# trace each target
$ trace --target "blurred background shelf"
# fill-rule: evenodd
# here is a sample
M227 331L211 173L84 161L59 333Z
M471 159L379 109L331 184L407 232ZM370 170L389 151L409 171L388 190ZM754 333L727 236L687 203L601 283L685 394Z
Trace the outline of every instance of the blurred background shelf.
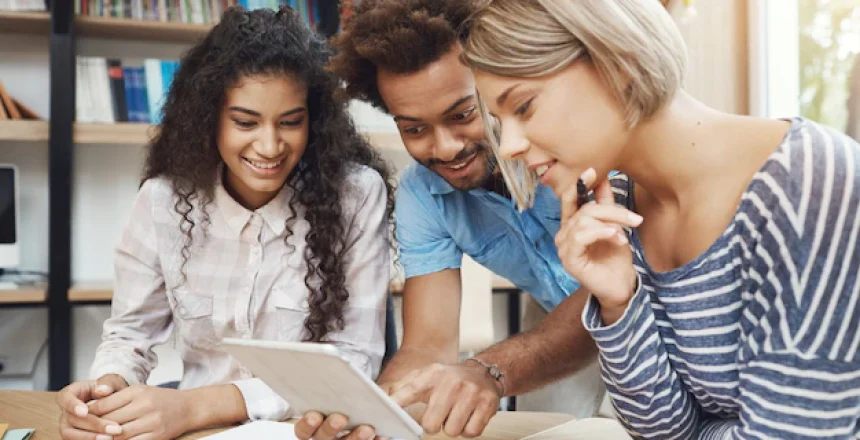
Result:
M0 120L0 141L33 142L47 142L49 137L49 124L47 121L29 120ZM2 23L0 23L0 28L2 28Z
M148 124L130 123L116 123L112 124L96 123L74 123L74 143L82 144L145 145L155 133L156 126ZM0 121L0 141L39 142L47 142L49 137L49 121L9 120ZM404 147L398 132L365 132L364 134L373 146L381 150L394 151L403 151Z
M177 23L124 19L82 16L77 16L75 20L76 29L79 36L84 37L154 42L193 43L203 38L213 26L209 25Z
M44 303L47 299L47 287L43 284L23 286L13 288L0 288L0 304L14 304L37 303Z
M46 12L16 12L0 11L0 33L28 34L37 35L48 35L50 24L50 14Z
M193 43L203 38L213 25L192 24L83 16L78 16L74 18L77 36L93 38L150 42ZM10 12L0 11L0 33L43 35L48 35L50 28L50 14L46 12Z
M86 302L108 302L112 300L113 292L113 283L110 281L92 281L90 282L74 283L68 293L68 300L73 303Z

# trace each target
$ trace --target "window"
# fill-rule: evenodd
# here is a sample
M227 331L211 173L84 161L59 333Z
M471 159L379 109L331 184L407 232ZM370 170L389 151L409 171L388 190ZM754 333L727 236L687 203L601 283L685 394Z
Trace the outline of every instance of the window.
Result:
M750 2L751 80L751 106L754 114L770 117L780 117L798 114L841 130L846 130L856 138L860 119L860 51L860 0L762 0Z

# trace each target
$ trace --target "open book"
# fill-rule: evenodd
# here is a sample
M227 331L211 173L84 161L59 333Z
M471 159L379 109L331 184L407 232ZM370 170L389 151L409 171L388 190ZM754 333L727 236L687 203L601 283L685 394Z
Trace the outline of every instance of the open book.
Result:
M575 420L526 437L520 440L630 440L631 438L620 424L614 420L598 418L589 418L587 419ZM293 424L262 421L257 421L207 437L206 440L234 440L263 439L296 440Z
M287 423L283 423L267 421L256 421L238 427L226 430L217 434L205 437L208 440L237 440L260 439L297 440L294 430L294 425Z
M630 440L631 438L619 422L610 419L596 418L587 418L572 421L526 437L520 440Z

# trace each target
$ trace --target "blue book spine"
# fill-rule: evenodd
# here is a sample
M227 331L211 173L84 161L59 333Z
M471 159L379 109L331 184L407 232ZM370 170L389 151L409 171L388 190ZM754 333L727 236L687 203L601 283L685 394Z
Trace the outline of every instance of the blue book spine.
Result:
M137 108L136 112L137 121L143 123L151 123L145 77L145 69L142 67L135 67L134 76L135 76L136 86L135 92L137 97L136 101Z
M139 75L136 67L124 67L124 73L126 76L126 85L129 92L128 102L129 118L129 122L141 122L141 115L140 88L141 88Z
M169 92L169 89L172 82L172 62L165 60L161 61L161 66L162 93L159 109L159 114L163 114L163 107L166 101L166 98Z
M148 99L148 95L145 77L145 69L142 67L136 67L135 70L136 86L138 110L138 122L149 123L153 122L150 116Z
M126 117L129 122L136 122L136 96L134 90L135 84L134 86L133 70L128 67L122 67L125 83L125 91L127 111Z

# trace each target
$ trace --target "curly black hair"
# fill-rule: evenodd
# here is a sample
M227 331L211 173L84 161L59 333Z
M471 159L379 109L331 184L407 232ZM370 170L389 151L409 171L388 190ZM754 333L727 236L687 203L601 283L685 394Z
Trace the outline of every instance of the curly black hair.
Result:
M330 69L347 83L344 92L348 97L362 100L385 112L389 112L380 95L377 83L377 70L381 69L401 74L413 73L438 60L451 50L453 44L462 39L462 28L479 4L476 0L362 0L342 30L332 41L338 53L330 61Z
M216 144L220 112L225 104L227 90L244 77L259 75L287 75L304 81L308 88L309 137L305 152L287 180L287 184L295 190L289 202L293 215L287 221L287 239L296 220L295 203L303 206L310 229L306 236L307 247L303 256L308 268L304 281L311 294L308 301L310 313L304 324L306 341L323 342L329 333L344 329L343 309L349 298L345 285L344 257L346 224L343 215L341 195L347 186L348 175L359 165L368 166L380 174L388 190L387 212L392 226L394 194L390 170L380 156L357 131L347 111L347 102L335 97L339 80L324 68L331 52L324 39L312 31L292 9L246 11L240 7L231 7L207 36L184 55L166 99L158 132L149 146L143 181L158 177L166 178L171 182L177 197L174 209L182 218L181 229L186 238L182 253L183 259L182 276L191 253L192 231L196 226L194 218L201 219L204 233L209 222L205 207L213 201L215 184L222 160Z

